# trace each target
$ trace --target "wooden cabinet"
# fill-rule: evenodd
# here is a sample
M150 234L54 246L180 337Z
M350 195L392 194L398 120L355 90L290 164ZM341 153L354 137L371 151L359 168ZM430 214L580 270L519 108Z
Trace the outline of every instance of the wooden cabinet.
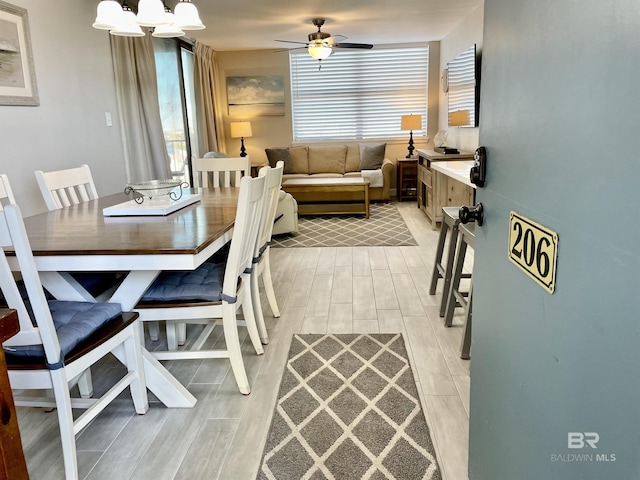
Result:
M447 154L442 154L429 150L419 150L417 171L418 188L417 192L418 206L425 212L435 230L437 223L442 221L442 207L447 206L473 205L473 188L433 169L431 166L432 162L444 161L473 160L473 153Z
M397 158L397 169L396 174L397 178L396 193L398 201L402 201L406 199L415 199L417 196L417 158Z

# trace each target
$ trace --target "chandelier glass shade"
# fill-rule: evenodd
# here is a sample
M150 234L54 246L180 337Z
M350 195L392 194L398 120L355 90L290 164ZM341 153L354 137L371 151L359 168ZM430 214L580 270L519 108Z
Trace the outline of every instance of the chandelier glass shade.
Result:
M139 0L137 16L125 0L122 1L122 5L116 0L103 0L98 4L96 19L92 26L97 29L108 30L112 35L136 37L146 35L140 27L148 27L153 30L152 36L167 38L185 36L185 30L198 30L206 28L201 20L196 6L189 0L180 0L175 9L175 14L166 6L162 0Z

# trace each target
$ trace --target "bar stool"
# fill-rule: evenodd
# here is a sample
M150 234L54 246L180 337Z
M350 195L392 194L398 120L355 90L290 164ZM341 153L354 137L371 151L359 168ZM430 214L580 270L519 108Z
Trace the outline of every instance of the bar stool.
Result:
M437 247L429 293L433 296L436 292L437 283L440 278L444 279L443 291L440 305L439 316L444 318L452 276L452 272L457 241L460 222L459 217L459 211L460 207L442 207L443 217ZM444 265L442 261L447 234L450 230L450 237L446 260ZM463 274L463 278L469 278L470 274Z
M452 276L445 314L445 326L450 327L452 324L454 311L455 307L459 306L464 308L465 323L463 336L461 344L461 358L466 359L470 358L471 331L472 319L472 302L473 280L471 274L464 275L462 271L466 254L467 246L474 248L475 236L475 223L459 224L459 232L454 265L452 272ZM472 278L468 293L460 291L460 280L464 278Z

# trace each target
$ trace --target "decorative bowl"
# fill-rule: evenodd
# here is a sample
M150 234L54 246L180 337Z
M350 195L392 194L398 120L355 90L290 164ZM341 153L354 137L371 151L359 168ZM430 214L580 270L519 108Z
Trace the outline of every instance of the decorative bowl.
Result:
M141 196L135 198L136 202L141 203L143 202L145 197L151 198L165 195L169 195L172 200L177 200L182 197L182 187L188 187L188 183L170 179L163 180L153 180L128 184L124 190L125 194L129 194L133 192L140 194ZM178 188L180 190L174 190Z

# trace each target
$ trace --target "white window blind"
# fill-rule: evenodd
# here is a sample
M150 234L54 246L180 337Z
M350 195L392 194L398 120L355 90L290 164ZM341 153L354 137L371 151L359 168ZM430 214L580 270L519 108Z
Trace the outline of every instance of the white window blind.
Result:
M451 113L458 111L465 111L469 112L469 126L476 126L476 110L475 106L476 100L476 53L475 44L463 52L448 64L448 112L451 125Z
M410 114L423 115L422 130L413 132L415 138L426 135L427 113L428 46L418 47L364 50L346 50L334 49L334 53L322 62L322 69L318 70L318 61L312 58L306 51L290 53L290 63L292 98L293 131L294 141L353 140L406 138L408 133L400 130L401 116Z

